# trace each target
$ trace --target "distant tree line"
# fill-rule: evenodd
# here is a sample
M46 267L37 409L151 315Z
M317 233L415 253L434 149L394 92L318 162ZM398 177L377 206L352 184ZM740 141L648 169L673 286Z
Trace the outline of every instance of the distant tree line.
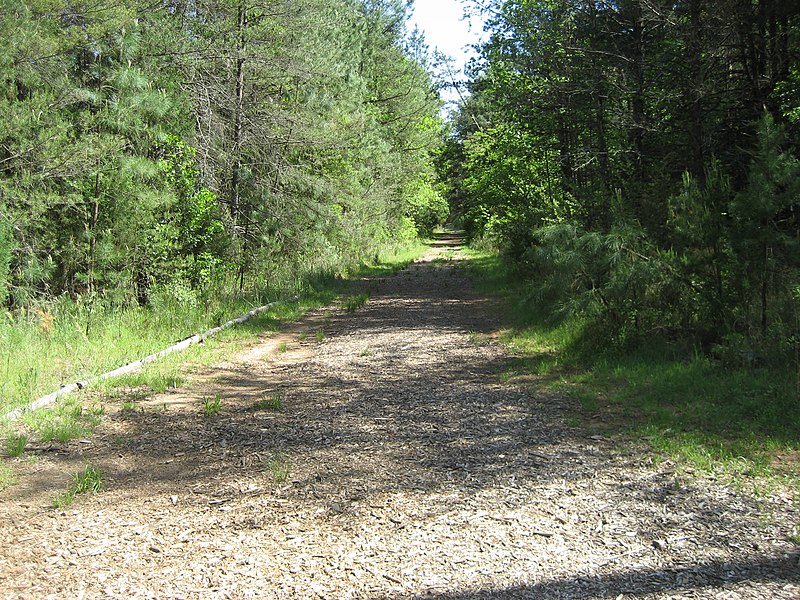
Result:
M800 4L787 0L616 0L483 0L472 3L487 14L489 38L474 69L469 100L461 108L440 165L452 182L450 198L473 237L493 240L530 283L530 299L558 315L573 314L585 319L598 342L634 343L654 336L683 341L734 356L786 362L800 347Z
M431 154L440 142L439 100L426 69L422 42L406 35L407 1L391 0L0 0L0 303L15 309L65 296L123 304L147 304L155 289L179 295L216 285L246 289L371 258L381 245L425 234L442 219L447 204L434 188Z

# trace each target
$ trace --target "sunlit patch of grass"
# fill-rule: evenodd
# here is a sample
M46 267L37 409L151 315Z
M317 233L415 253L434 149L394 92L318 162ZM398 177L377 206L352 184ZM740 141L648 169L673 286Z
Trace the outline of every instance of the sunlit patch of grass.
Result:
M34 433L41 442L57 441L63 443L90 435L102 420L104 413L102 405L96 404L87 408L75 397L68 397L61 400L54 406L27 413L23 417L23 421Z

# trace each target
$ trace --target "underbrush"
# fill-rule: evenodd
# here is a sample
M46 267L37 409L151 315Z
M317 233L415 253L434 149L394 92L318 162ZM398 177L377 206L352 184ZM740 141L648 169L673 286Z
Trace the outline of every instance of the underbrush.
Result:
M705 470L726 472L734 476L769 473L796 476L800 449L800 384L797 373L787 366L732 364L671 341L652 337L624 347L616 347L594 332L591 323L574 317L553 318L545 307L525 302L526 286L516 281L497 256L474 252L468 267L481 290L504 298L507 309L504 340L515 356L503 378L521 382L532 380L576 399L580 413L572 417L607 434L626 434L644 439L657 451Z

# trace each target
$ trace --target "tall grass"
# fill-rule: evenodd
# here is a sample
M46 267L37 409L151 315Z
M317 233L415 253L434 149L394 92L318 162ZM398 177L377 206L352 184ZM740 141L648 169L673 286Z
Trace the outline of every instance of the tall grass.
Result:
M210 302L192 302L163 293L151 307L91 307L62 297L33 313L20 311L13 315L7 313L0 321L0 414L55 390L62 385L96 375L152 353L196 332L215 325L225 319L249 310L253 304L244 299L232 299Z

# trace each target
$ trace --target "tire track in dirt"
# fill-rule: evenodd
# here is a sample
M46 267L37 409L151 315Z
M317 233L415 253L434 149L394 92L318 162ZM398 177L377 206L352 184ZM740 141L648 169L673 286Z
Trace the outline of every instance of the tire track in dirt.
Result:
M459 267L458 238L445 236L421 261L392 277L358 283L372 294L365 306L351 315L333 307L313 312L279 336L272 336L198 376L193 385L149 400L143 413L111 413L91 443L73 443L31 465L26 482L0 494L0 598L439 598L800 598L797 547L789 539L799 515L787 492L758 501L709 479L688 476L637 445L623 445L565 424L569 401L551 394L500 383L497 376L508 362L507 352L494 340L496 307L472 289ZM107 489L60 512L46 507L58 487L86 461L103 468ZM220 394L222 411L214 417L201 417L201 400ZM282 410L258 410L257 401L279 398Z

